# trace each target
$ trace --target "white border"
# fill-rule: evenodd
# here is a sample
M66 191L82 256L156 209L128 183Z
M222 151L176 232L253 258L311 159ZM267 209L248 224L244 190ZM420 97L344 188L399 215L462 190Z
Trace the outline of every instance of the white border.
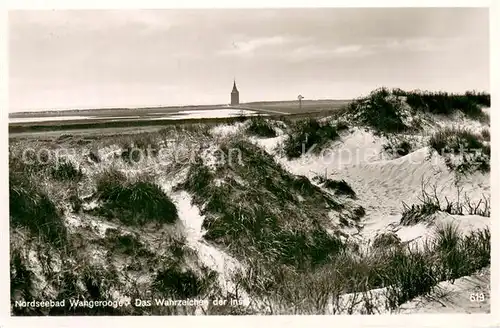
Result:
M491 130L493 149L491 161L492 233L492 261L491 272L492 282L490 314L379 315L367 316L356 315L346 316L257 316L235 317L62 317L44 317L28 318L10 317L9 263L8 194L8 159L7 108L8 65L7 50L8 43L7 24L7 13L3 10L0 13L0 33L0 74L0 97L2 129L1 146L4 154L0 179L3 183L0 193L4 204L2 208L0 257L1 264L0 288L3 292L0 298L0 327L75 327L106 326L133 327L154 325L219 327L226 325L242 327L269 326L298 327L324 325L333 326L402 327L492 327L500 325L498 310L500 306L498 297L499 287L498 281L499 229L497 202L500 198L498 182L499 155L496 151L500 136L498 124L500 117L496 110L491 110ZM500 27L499 20L500 7L497 1L476 0L432 0L378 1L346 0L342 1L312 0L297 0L284 2L277 0L249 0L236 2L232 0L202 1L189 0L177 1L145 0L134 1L130 0L113 1L93 0L68 1L64 0L12 0L6 2L7 6L1 9L71 9L180 8L209 8L320 7L490 7L490 89L492 97L492 108L500 107L499 79L500 65L494 58L500 58L498 44Z

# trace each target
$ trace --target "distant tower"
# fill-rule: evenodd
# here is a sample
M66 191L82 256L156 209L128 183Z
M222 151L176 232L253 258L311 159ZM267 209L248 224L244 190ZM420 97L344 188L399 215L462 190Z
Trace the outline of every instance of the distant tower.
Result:
M239 92L236 86L235 79L233 82L233 88L231 92L231 105L238 105L239 103Z

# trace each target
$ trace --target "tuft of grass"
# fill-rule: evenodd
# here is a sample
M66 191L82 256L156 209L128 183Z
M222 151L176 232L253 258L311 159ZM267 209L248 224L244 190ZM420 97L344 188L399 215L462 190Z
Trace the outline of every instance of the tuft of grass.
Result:
M354 216L358 222L362 217L364 217L366 213L365 209L361 206L360 205L356 207L355 207L353 211Z
M55 179L61 181L80 181L84 176L84 175L81 169L76 167L75 164L69 161L62 161L57 163L56 163L54 168L52 168L51 172L51 176Z
M490 130L487 128L485 128L481 130L480 134L483 140L488 141L490 141L491 136L490 135Z
M96 163L100 163L101 161L100 157L97 151L93 150L89 152L88 157L92 162Z
M414 225L421 222L425 222L432 215L441 210L438 204L431 201L426 201L421 204L414 205L413 203L411 207L403 203L403 210L401 219L399 224L406 225Z
M291 128L284 143L284 152L288 158L297 158L310 151L316 153L322 150L322 148L330 142L339 138L339 135L336 127L328 122L321 122L316 119L311 118L307 120L296 122Z
M349 129L349 125L348 125L347 121L337 121L336 123L336 127L337 131L342 131L347 130Z
M432 135L429 141L429 146L436 150L439 154L448 153L457 153L462 150L468 152L473 151L479 149L479 150L483 149L483 144L481 141L479 136L473 133L469 130L464 128L446 127Z
M10 256L10 281L11 299L21 299L28 300L32 299L32 292L34 284L34 276L33 272L28 269L25 264L20 254L19 250L11 249Z
M269 121L260 116L255 116L250 119L250 123L246 129L249 134L261 137L269 138L276 137L277 135L275 130Z
M400 140L402 141L394 142L390 142L383 145L383 149L387 152L391 154L396 154L399 156L404 156L408 155L411 151L412 150L412 146L410 142L406 140Z
M384 233L377 235L373 242L373 247L376 248L385 248L393 246L398 246L401 244L401 240L397 234L390 232L388 233Z
M64 246L67 241L67 230L63 220L61 212L49 198L48 195L39 189L34 181L23 175L19 175L11 172L9 176L9 197L10 221L11 227L24 227L29 229L34 235L39 236L47 242L57 247Z
M336 195L345 195L351 197L355 197L356 195L354 191L350 185L344 180L338 180L326 179L323 184L325 188L327 188L335 192Z
M97 180L97 198L102 202L101 206L96 209L98 214L102 215L109 218L115 218L126 224L133 225L141 225L152 222L172 224L178 219L178 214L176 206L160 187L153 183L145 181L128 182L121 174L114 171L106 173Z
M449 223L437 227L435 233L435 246L439 257L441 269L440 279L455 279L469 274L474 271L486 266L490 264L490 259L491 245L490 240L491 236L488 229L479 230L475 231L468 235L462 236L456 225Z
M179 299L187 299L195 297L206 292L210 285L216 280L217 274L215 271L208 272L204 277L200 278L190 269L182 270L175 266L158 271L154 279L153 286L154 289L164 295L167 295Z
M152 254L144 245L139 239L138 236L129 234L121 234L115 229L107 229L106 231L105 242L110 246L112 250L117 252L123 254L131 256L147 256Z
M420 295L425 295L432 291L439 281L439 277L436 273L435 268L429 262L429 253L408 249L404 250L396 249L390 251L387 265L384 269L385 279L388 283L390 307L394 308Z
M461 161L457 164L453 163L449 157L445 159L448 167L453 170L459 173L464 174L475 171L486 172L490 171L490 157L491 149L489 144L483 143L483 136L472 133L469 129L451 128L445 128L435 133L429 140L429 146L442 155L449 154L453 154L460 155Z

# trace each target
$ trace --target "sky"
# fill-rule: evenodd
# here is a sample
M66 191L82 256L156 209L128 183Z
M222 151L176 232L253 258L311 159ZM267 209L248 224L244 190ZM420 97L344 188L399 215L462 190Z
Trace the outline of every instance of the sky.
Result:
M467 90L489 91L489 25L487 8L298 8L294 9L195 9L149 10L74 10L10 11L9 16L9 112L55 109L188 105L193 104L228 104L234 77L240 92L240 102L272 100L295 100L300 93L307 99L347 99L361 96L381 86L423 90L459 92Z

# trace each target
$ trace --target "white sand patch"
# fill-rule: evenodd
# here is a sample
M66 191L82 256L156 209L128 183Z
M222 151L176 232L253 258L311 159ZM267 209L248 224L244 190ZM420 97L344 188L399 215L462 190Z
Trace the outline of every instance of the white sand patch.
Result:
M477 215L450 215L441 211L435 218L433 222L437 225L442 224L452 224L456 226L459 232L466 234L479 230L486 229L491 227L491 218Z
M217 125L210 129L210 133L214 136L221 137L225 137L237 134L242 128L244 124L245 123L239 122L232 124L225 124Z
M205 232L202 226L204 218L197 207L193 205L191 196L187 192L172 193L171 197L178 210L179 217L183 225L187 243L192 248L196 251L201 262L211 269L219 272L219 283L222 289L229 292L235 292L236 287L232 280L232 275L241 268L240 263L235 259L225 252L206 242L203 238ZM239 290L238 293L241 295L243 291Z
M385 157L382 149L385 139L373 136L372 133L366 130L355 128L352 133L345 136L342 140L333 142L331 146L327 147L318 154L307 153L308 149L305 154L300 158L288 161L287 159L282 157L276 159L280 162L291 172L298 175L313 176L316 174L323 174L326 170L332 173L344 168L372 162L379 161Z
M106 230L111 229L120 229L118 225L113 223L107 222L101 220L95 219L88 217L83 218L72 214L65 215L65 220L69 228L73 229L76 228L84 228L86 227L99 236L99 237L104 238L106 234Z
M118 156L121 154L122 150L120 146L116 144L112 144L98 149L98 155L102 163L103 162L108 162L113 160Z
M283 142L286 138L286 135L282 135L272 138L259 138L254 136L248 137L248 141L258 146L263 149L268 153L272 155L277 155L276 151L279 144Z

